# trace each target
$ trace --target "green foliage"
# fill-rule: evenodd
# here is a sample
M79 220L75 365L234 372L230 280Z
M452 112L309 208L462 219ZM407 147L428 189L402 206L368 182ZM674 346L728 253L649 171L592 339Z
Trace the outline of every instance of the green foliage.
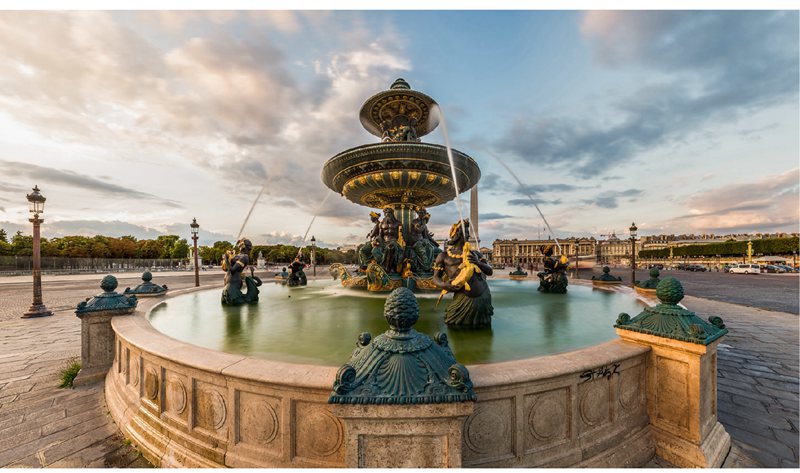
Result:
M4 229L0 228L0 243L8 243L7 233Z
M58 388L73 388L73 382L79 371L80 371L81 365L77 360L73 359L63 368L60 374L61 382Z
M747 254L747 241L728 240L723 242L699 245L691 245L673 248L673 257L713 257L717 255L724 256L741 256ZM752 240L752 249L753 255L786 255L798 250L800 242L799 237L780 238ZM639 252L639 258L669 258L669 248L662 249L644 250Z

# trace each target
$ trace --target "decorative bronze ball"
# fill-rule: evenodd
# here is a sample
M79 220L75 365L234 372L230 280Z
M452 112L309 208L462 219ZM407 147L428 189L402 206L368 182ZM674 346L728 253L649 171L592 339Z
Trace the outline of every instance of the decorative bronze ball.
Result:
M107 275L102 279L100 287L106 292L111 292L115 290L118 286L118 282L116 278L112 275Z
M602 271L603 273L608 274L610 272L610 268L607 266L603 266Z
M656 294L658 298L662 303L675 305L683 299L684 295L684 291L680 282L676 278L671 277L661 280L656 289Z
M149 271L147 270L142 273L142 277L141 277L143 281L148 282L152 280L152 273Z
M659 270L656 268L652 268L649 272L650 277L656 279L654 278L658 278L660 274Z
M413 292L405 287L400 287L391 292L385 303L384 316L386 320L392 329L400 331L405 331L411 328L419 319L419 305Z

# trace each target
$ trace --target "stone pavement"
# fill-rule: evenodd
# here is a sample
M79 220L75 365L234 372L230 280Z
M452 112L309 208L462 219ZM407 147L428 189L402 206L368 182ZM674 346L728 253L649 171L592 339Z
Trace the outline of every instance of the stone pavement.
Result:
M4 284L0 279L0 467L144 467L148 465L122 437L107 412L101 384L75 389L58 389L59 373L68 362L80 356L80 320L73 314L74 306L84 298L99 292L97 279L44 283L44 299L50 308L59 308L52 317L36 319L18 319L19 315L30 304L30 285L21 290L18 284ZM688 296L682 302L704 318L713 315L721 316L730 330L718 351L718 403L719 419L731 435L733 445L724 467L798 467L798 337L798 314L768 311ZM189 275L154 282L168 284L171 289L193 286L193 278ZM218 283L219 273L202 276L202 283ZM660 459L654 459L647 467L670 467ZM120 288L134 283L120 280Z

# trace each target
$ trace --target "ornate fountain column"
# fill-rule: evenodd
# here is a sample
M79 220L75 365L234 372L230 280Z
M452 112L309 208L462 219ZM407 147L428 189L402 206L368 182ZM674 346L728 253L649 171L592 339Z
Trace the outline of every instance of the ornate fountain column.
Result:
M657 455L678 467L719 468L730 450L730 436L717 419L717 346L722 336L728 332L721 318L710 317L708 323L678 304L684 295L682 286L676 278L665 278L657 285L656 294L661 303L632 318L627 314L620 314L616 326L618 335L624 340L651 347L646 368L647 407Z

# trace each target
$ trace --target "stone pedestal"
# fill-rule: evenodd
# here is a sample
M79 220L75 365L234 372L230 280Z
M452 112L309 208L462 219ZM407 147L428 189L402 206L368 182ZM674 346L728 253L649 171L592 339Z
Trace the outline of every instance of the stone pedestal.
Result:
M344 422L345 438L345 467L350 468L461 468L461 447L465 420L474 410L474 402L458 403L407 405L333 405L333 413Z
M717 468L721 466L730 448L730 437L717 419L717 340L706 346L652 335L617 329L618 335L624 340L650 346L646 368L647 386L647 408L657 455L667 461L679 467Z
M111 326L111 320L114 315L132 314L138 304L135 296L128 297L114 292L118 284L114 276L108 275L101 281L101 288L105 291L79 304L76 310L76 316L81 319L81 369L73 382L73 386L90 384L104 379L114 360L114 332Z
M81 316L81 369L73 382L74 386L89 384L104 379L108 371L112 367L114 358L114 334L110 322L114 314L99 312L85 314Z

